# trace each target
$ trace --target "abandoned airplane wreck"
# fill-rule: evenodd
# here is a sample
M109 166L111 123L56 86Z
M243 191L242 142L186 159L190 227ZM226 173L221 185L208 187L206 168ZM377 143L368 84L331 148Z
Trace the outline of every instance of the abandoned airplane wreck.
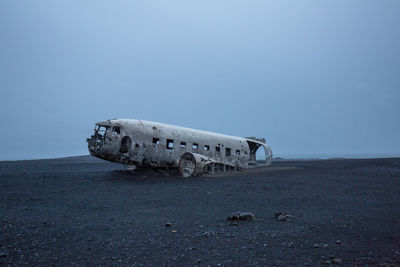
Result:
M213 173L262 166L269 166L272 161L272 151L263 138L247 137L248 138L237 137L154 122L130 119L114 119L96 123L93 136L87 139L90 155L106 160L123 164L130 170L134 170L138 166L164 167L169 166L178 168L181 175L185 177L199 175L203 173ZM256 153L259 148L266 154L262 161L257 159Z

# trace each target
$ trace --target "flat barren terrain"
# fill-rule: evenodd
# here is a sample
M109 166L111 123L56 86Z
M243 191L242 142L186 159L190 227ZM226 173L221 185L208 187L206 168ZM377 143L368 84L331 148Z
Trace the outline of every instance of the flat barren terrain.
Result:
M139 170L133 174L124 170L123 166L110 163L87 156L62 159L0 162L0 265L115 265L134 265L159 266L172 265L229 266L233 265L310 266L320 265L371 266L400 266L400 158L350 160L274 161L270 168L257 169L223 175L182 178L175 171L159 170ZM228 221L227 216L236 211L251 212L256 216L254 221ZM274 215L277 210L291 215L285 220L277 220Z

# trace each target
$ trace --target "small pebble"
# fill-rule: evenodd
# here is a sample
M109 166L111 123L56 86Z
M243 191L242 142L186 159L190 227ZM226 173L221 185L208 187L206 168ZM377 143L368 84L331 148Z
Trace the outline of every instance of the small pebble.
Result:
M276 220L281 221L286 221L287 219L287 215L278 215L276 219Z
M234 212L227 217L227 220L236 221L240 219L240 214L243 212L239 211L236 211L238 212Z

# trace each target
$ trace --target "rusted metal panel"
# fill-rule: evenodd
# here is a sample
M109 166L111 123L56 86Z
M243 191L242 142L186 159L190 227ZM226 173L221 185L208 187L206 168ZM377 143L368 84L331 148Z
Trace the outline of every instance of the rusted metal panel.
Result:
M115 119L96 123L95 132L87 141L90 154L99 158L124 164L130 169L143 165L155 166L168 166L179 167L180 162L185 163L191 156L197 165L190 175L196 175L206 172L214 173L215 170L237 169L248 168L252 166L259 166L256 157L256 151L261 147L265 153L265 159L264 166L270 166L272 159L272 151L263 138L248 137L244 138L220 134L154 122L129 119ZM180 173L185 175L189 172L186 170ZM182 171L186 168L178 168Z

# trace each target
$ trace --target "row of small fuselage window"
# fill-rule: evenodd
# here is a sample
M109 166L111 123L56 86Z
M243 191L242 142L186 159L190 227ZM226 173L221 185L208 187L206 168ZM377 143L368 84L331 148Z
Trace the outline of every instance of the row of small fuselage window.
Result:
M173 149L174 147L174 140L170 139L166 139L166 149ZM231 156L231 148L226 147L225 150L225 156ZM194 150L198 150L199 149L199 145L197 143L193 143L192 145L192 149ZM160 142L159 138L153 138L153 144L160 144ZM186 148L186 142L180 142L180 148ZM210 151L210 146L208 145L204 145L204 151ZM221 148L220 146L216 146L215 149L216 152L221 152ZM240 150L236 150L236 155L240 156Z

